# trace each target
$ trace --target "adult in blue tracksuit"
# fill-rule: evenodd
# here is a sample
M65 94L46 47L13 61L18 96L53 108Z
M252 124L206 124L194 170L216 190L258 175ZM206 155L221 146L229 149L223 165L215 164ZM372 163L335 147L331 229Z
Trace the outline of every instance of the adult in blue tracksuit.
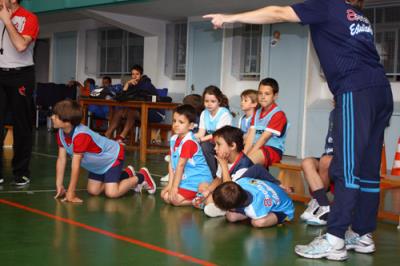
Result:
M335 199L328 221L328 230L327 234L314 240L310 245L297 245L294 251L301 256L309 258L327 258L333 260L347 260L347 249L353 249L357 252L370 253L375 251L375 246L371 236L376 227L376 219L379 202L379 164L384 132L393 111L393 99L390 85L375 47L371 23L362 11L364 0L308 0L291 6L270 6L253 11L232 15L212 14L204 17L211 19L215 27L221 27L225 23L236 23L269 24L281 22L296 22L310 26L311 37L321 65L336 103L334 122L334 146L335 154L330 169L330 175L335 181ZM353 231L345 232L350 225Z

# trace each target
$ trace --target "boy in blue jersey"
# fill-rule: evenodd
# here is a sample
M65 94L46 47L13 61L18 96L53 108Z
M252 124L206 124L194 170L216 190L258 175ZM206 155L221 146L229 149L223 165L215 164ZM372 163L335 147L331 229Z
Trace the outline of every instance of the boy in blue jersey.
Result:
M57 193L55 198L62 198L67 202L80 203L83 201L76 196L75 192L79 176L81 166L89 171L87 189L90 194L94 195L98 195L104 192L107 197L114 198L122 196L132 188L139 192L143 187L151 194L155 194L156 186L147 168L143 168L136 174L132 166L130 166L123 170L124 156L124 150L121 144L99 135L80 123L82 119L82 111L80 106L77 102L70 100L65 100L56 104L53 110L52 120L54 127L59 129L57 135L57 140L59 148L56 166L56 183ZM63 184L65 170L67 162L67 154L72 156L71 176L67 192Z
M258 103L260 107L253 115L249 132L246 139L244 151L254 163L263 165L267 168L273 164L280 161L283 155L287 129L288 125L287 119L285 114L275 102L278 96L279 88L277 81L271 78L265 78L259 83L258 96Z
M362 253L372 253L376 248L371 234L376 228L376 220L379 203L380 181L380 163L384 132L389 123L393 110L393 98L391 88L375 46L372 25L362 11L364 0L309 0L290 6L269 6L253 11L233 15L215 14L206 15L205 18L211 19L215 28L220 28L225 23L235 23L268 24L284 22L294 22L309 25L312 41L331 91L335 98L334 137L334 156L328 173L335 182L335 200L332 205L328 221L328 232L307 245L297 245L295 251L298 255L309 258L326 258L332 260L344 260L348 258L346 249ZM353 232L345 233L351 224Z
M257 171L255 171L251 168L240 178L235 181L226 182L217 187L213 193L213 199L216 206L221 209L227 211L226 216L227 220L231 222L241 221L250 218L252 226L257 227L269 227L292 220L294 216L294 206L291 199L277 183L271 182L274 179L265 168L258 166ZM258 179L251 178L254 174Z
M211 184L200 184L199 189L200 195L194 199L193 204L196 208L204 204L204 211L207 216L214 217L225 215L225 212L215 207L215 205L212 200L212 193L218 185L224 182L235 180L241 177L253 163L243 152L244 145L243 144L243 132L238 128L230 126L224 126L213 133L213 138L215 142L215 146L216 158L218 162L218 167L216 176Z
M258 92L255 90L250 89L243 91L240 96L241 98L241 109L244 113L244 115L240 117L238 125L239 128L243 131L244 135L244 139L246 139L248 131L249 131L252 117L258 104L257 100L257 96Z
M195 197L200 183L211 183L212 179L211 173L204 156L201 148L192 131L196 117L196 111L191 105L181 105L174 110L173 117L173 130L175 135L171 137L170 144L170 154L171 156L169 164L169 178L168 185L162 190L161 195L162 199L167 203L176 206L183 206L192 205L192 201Z

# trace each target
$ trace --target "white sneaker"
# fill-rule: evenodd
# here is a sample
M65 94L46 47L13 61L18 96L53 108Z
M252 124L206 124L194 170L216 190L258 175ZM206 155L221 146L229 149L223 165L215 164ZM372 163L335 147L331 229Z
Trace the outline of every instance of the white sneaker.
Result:
M169 174L166 175L162 177L161 176L160 182L168 182L169 180Z
M211 204L206 205L204 209L204 213L209 217L216 217L225 216L226 212L218 208L214 203L209 203Z
M340 261L348 259L347 252L344 245L339 248L332 245L328 242L327 238L327 234L323 235L315 238L310 244L306 245L295 245L295 253L303 257L308 258L314 259L325 258L332 260Z
M330 212L330 206L319 206L319 207L316 213L309 218L306 222L309 225L319 226L323 226L327 224L327 220L322 219L322 217Z
M307 208L306 209L300 217L301 220L306 221L312 218L314 214L317 210L319 206L317 201L316 199L312 199L308 204Z
M370 233L361 236L350 229L346 231L345 236L345 245L347 250L353 250L359 253L371 253L375 251L375 246L374 242L372 238L372 234Z

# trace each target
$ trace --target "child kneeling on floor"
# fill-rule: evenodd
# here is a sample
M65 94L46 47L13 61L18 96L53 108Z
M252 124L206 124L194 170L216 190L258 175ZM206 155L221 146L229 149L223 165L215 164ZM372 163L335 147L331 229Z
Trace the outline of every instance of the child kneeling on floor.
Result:
M246 176L252 176L250 169L240 178L234 182L232 181L224 183L216 188L212 195L215 205L222 210L226 210L226 217L228 221L235 222L250 219L253 227L269 227L292 220L294 216L294 206L292 201L282 188L276 183L270 182L271 176L265 168L257 167L257 171L256 176L260 179L256 179ZM262 174L260 170L265 170Z
M182 105L177 107L173 114L173 130L175 135L171 137L170 144L170 152L171 158L169 164L169 181L167 186L161 191L161 196L166 203L178 206L192 205L192 201L195 197L200 183L210 183L212 180L211 172L208 166L201 148L195 137L191 130L193 128L196 117L196 111L191 105Z
M54 128L58 128L57 139L59 148L56 166L56 183L57 193L55 198L59 198L64 197L63 200L80 204L82 200L76 196L75 192L79 176L81 166L89 171L87 189L90 195L99 195L104 191L106 196L112 198L120 197L132 189L139 192L143 187L150 194L155 193L156 185L149 172L146 168L143 168L136 174L133 167L129 166L123 170L124 158L124 147L115 141L106 138L93 131L87 127L81 124L82 116L81 106L76 101L68 100L63 100L54 106L52 118ZM67 192L64 188L63 182L65 170L67 162L67 154L72 156L71 176Z

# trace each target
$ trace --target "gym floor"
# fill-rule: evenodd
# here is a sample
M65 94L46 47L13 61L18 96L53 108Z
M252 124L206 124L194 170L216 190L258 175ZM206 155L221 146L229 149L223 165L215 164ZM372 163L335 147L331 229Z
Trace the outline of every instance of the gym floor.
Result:
M12 149L5 149L5 183L0 185L0 265L148 265L338 265L343 263L323 260L312 260L299 258L293 251L295 244L307 243L324 231L324 227L315 227L307 226L299 221L298 217L305 208L304 204L296 203L296 217L294 221L283 226L265 229L254 229L247 223L229 224L222 218L208 218L200 211L190 207L174 207L165 205L160 199L158 189L156 195L139 194L131 193L119 199L108 199L103 196L91 197L86 192L86 172L82 171L77 194L84 200L84 204L67 204L53 199L55 192L55 166L57 151L54 134L41 129L35 132L35 136L31 166L32 175L31 184L23 188L17 188L10 184ZM400 257L400 231L395 223L380 221L374 237L377 248L375 255L367 255L350 252L346 265L399 265ZM167 164L163 159L163 155L150 155L146 165L159 185L159 180L167 171ZM389 191L385 197L385 209L400 212L398 196L400 189ZM126 162L140 168L139 157L137 152L128 152ZM65 179L69 180L69 170Z

